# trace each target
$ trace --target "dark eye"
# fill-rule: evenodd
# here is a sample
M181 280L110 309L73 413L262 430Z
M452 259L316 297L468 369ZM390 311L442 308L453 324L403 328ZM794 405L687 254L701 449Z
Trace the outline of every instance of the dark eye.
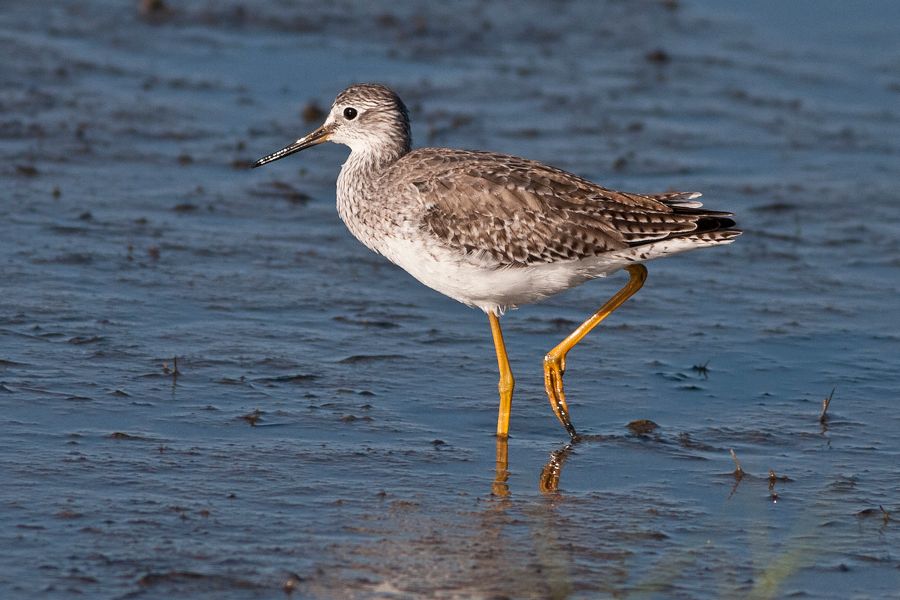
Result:
M352 107L346 107L343 112L343 116L348 120L353 120L358 114L356 109Z

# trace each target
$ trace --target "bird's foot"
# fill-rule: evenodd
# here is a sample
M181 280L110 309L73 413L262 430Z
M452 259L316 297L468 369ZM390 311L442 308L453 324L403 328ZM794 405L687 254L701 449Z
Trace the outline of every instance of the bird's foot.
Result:
M544 363L545 388L553 411L573 440L579 438L571 422L563 386L563 377L565 370L565 354L558 355L551 351L545 356Z

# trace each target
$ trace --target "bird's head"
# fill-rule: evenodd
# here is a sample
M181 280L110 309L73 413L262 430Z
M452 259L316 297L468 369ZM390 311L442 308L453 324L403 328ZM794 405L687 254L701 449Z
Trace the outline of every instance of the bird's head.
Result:
M325 121L319 128L282 149L260 159L253 164L255 168L326 141L347 145L354 152L390 155L396 157L409 152L411 141L408 111L398 95L385 86L378 84L356 84L347 88L336 97Z

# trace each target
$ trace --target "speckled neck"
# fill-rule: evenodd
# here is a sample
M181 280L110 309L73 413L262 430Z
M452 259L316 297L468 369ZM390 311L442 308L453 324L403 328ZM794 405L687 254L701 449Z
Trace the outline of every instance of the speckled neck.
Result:
M410 151L408 136L406 139L394 144L385 143L353 150L347 160L343 165L337 181L337 208L339 215L353 235L361 242L372 250L381 253L379 241L394 225L396 211L390 205L393 199L376 194L376 183L380 176L393 164Z

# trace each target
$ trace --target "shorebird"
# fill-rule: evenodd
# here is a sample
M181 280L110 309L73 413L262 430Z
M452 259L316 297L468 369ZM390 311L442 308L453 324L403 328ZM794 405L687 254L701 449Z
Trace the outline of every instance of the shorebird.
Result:
M702 209L698 193L679 192L645 195L611 190L568 172L532 160L496 153L443 148L412 149L408 110L397 94L381 84L356 84L338 93L324 122L318 129L254 163L255 168L327 141L349 146L351 152L337 179L337 211L349 230L365 246L396 264L425 285L468 306L481 309L488 317L498 362L500 403L496 435L507 438L514 384L499 320L507 309L542 300L587 281L625 269L630 280L596 312L544 356L544 386L553 411L572 438L578 437L570 418L563 385L567 353L595 327L641 288L648 274L644 262L681 252L730 243L740 234L730 213Z

